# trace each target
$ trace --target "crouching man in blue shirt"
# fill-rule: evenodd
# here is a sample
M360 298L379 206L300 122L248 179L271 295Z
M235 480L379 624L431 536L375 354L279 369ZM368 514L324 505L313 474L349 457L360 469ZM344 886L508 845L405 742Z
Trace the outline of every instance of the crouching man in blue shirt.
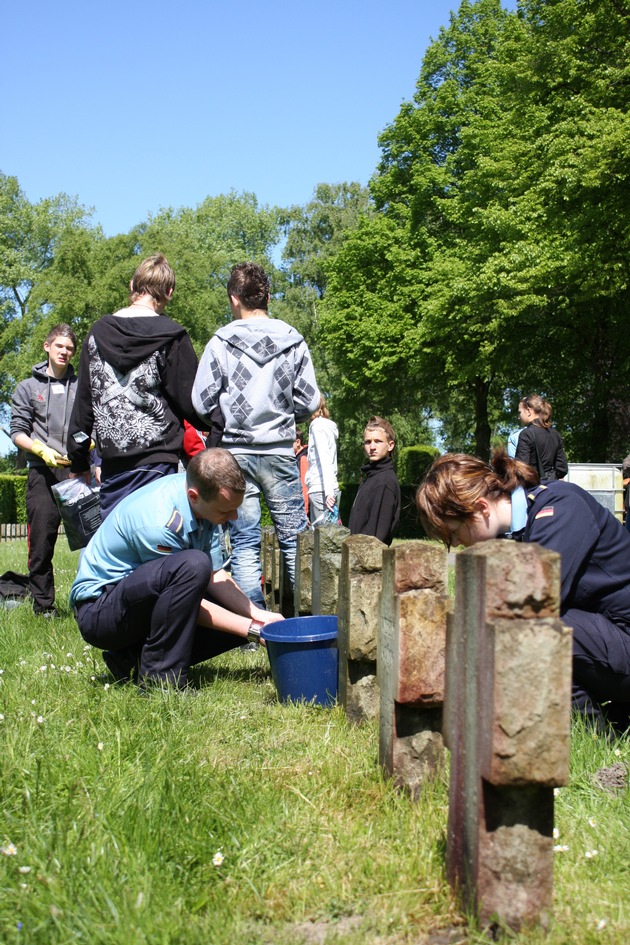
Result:
M228 451L216 448L200 452L190 462L185 473L168 476L144 486L121 501L102 524L83 553L70 598L82 636L90 644L103 650L105 663L118 682L136 678L142 686L168 684L185 688L190 666L253 640L260 640L264 625L282 618L277 614L255 607L224 569L216 526L235 520L247 487L238 463Z

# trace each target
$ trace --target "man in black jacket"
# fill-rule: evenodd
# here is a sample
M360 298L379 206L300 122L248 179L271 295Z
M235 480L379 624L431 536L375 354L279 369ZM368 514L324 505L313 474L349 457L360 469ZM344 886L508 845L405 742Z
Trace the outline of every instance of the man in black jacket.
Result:
M349 527L352 534L364 534L374 536L389 546L400 517L401 497L400 487L391 455L395 446L395 434L390 423L377 415L369 420L364 432L364 449L369 462L361 467L362 481L358 491L350 514Z
M102 461L101 478L101 516L103 520L121 499L143 485L168 474L177 472L183 439L185 419L198 429L203 426L193 410L191 397L198 361L190 340L184 328L162 313L175 288L175 276L165 256L158 254L143 260L130 282L130 303L128 307L101 318L92 327L81 351L78 388L69 428L68 451L73 476L88 475L90 439L96 440Z

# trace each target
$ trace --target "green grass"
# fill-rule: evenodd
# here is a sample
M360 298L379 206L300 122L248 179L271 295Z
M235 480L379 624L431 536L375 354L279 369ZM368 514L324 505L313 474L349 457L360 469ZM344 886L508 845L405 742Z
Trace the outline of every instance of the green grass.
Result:
M165 692L141 699L132 687L108 686L100 653L84 645L65 601L78 559L61 541L56 558L60 620L35 619L28 604L0 614L0 846L16 845L16 855L0 855L0 939L1 943L168 945L267 945L413 945L425 942L483 942L483 937L459 911L443 875L448 791L442 782L429 785L417 804L395 791L379 770L377 724L349 727L341 709L278 705L264 653L234 652L193 671L199 690L191 695ZM594 739L578 725L572 743L571 784L558 793L556 812L558 843L570 849L556 854L555 921L547 938L538 930L513 937L516 943L605 943L627 945L630 915L630 822L628 793L613 797L593 784L596 769L630 758L629 743ZM0 569L27 570L24 543L0 545Z

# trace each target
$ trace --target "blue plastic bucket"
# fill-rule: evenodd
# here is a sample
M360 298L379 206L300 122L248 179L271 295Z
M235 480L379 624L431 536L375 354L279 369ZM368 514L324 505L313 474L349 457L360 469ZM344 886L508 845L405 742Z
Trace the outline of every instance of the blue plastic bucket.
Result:
M267 625L263 633L266 643L272 675L280 702L299 701L313 702L325 706L332 706L337 700L338 655L337 642L337 617L317 615L287 619Z

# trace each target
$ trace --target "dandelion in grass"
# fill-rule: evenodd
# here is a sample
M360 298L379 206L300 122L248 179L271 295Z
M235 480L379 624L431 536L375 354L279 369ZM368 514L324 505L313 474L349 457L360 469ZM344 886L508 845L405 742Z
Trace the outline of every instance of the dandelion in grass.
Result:
M11 842L10 842L0 848L0 853L6 856L12 856L17 855L17 849L15 845Z
M599 851L595 849L591 850L587 850L584 855L587 859L591 859L597 856Z
M214 855L212 861L213 865L217 867L221 866L223 864L225 857L221 851L217 851Z

